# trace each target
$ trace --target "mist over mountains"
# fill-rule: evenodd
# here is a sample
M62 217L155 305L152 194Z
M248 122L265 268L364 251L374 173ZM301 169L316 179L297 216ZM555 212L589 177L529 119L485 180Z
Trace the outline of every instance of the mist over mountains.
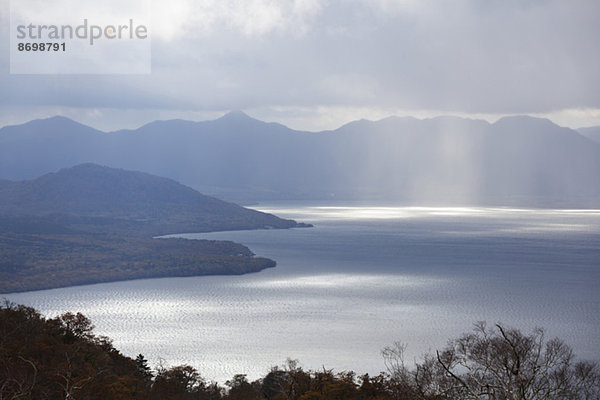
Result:
M134 130L103 132L62 117L55 117L0 129L0 179L30 179L52 171L82 163L91 162L113 167L137 170L171 178L202 192L231 200L322 199L439 204L482 204L538 206L600 206L600 144L573 130L557 126L548 120L522 116L502 118L495 123L452 117L424 119L390 117L379 121L357 120L332 131L308 132L292 130L280 124L262 122L237 111L211 121L195 122L180 120L156 121Z
M580 128L576 130L584 136L596 142L600 143L600 125L595 127Z

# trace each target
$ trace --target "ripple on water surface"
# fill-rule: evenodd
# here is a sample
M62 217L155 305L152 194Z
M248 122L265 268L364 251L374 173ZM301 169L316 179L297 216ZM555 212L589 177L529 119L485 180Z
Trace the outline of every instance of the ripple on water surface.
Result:
M224 382L236 373L247 373L251 379L266 373L272 365L283 363L287 357L299 359L304 366L375 373L385 369L379 353L382 347L399 340L408 344L407 360L418 358L426 351L443 346L448 339L470 329L474 321L504 322L526 330L538 325L548 328L550 336L562 336L574 347L577 354L596 359L600 358L600 293L600 212L595 210L533 210L471 207L379 207L331 206L297 207L277 205L261 208L281 216L316 223L312 229L225 232L182 236L233 240L248 245L255 253L278 260L278 267L247 276L171 278L113 283L8 295L9 300L34 306L49 317L68 311L79 311L92 318L98 333L113 337L115 346L131 357L143 353L155 366L161 358L169 365L188 363L198 368L204 377Z

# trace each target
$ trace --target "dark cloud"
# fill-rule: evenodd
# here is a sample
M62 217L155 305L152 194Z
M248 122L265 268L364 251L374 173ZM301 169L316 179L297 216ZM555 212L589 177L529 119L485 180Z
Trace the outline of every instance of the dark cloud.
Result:
M393 108L470 113L543 113L572 108L600 109L600 53L598 49L600 2L594 1L443 1L292 1L280 4L259 0L244 2L193 2L181 0L169 3L169 9L153 21L152 74L145 76L92 75L72 76L30 76L8 75L7 5L2 3L2 51L0 84L3 94L0 103L10 107L49 106L144 109L197 110L244 109L274 107L346 107Z

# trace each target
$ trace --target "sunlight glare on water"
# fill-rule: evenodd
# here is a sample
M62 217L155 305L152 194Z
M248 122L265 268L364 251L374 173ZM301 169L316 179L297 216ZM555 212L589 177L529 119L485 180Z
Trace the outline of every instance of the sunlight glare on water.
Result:
M305 229L237 231L178 235L192 239L232 240L246 245L256 254L277 260L277 267L248 275L139 280L7 295L9 300L34 306L48 316L78 310L92 319L98 333L113 338L115 346L128 356L145 355L152 366L191 364L206 378L224 382L239 372L254 380L289 357L298 359L304 367L318 369L322 367L376 374L385 368L379 350L397 340L407 344L407 361L419 360L424 352L444 346L447 340L471 329L474 321L503 322L527 331L537 325L548 329L548 337L559 336L573 346L575 353L586 358L600 359L600 218L600 210L541 210L471 207L366 207L350 205L297 205L283 203L255 208L316 225Z

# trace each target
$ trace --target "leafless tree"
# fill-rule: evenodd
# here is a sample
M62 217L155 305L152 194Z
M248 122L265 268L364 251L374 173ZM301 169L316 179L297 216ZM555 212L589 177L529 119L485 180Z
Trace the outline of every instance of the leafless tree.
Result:
M24 371L9 367L2 366L4 370L0 378L0 400L13 400L30 398L32 390L35 386L37 379L38 369L33 362L18 355L18 360L28 367L31 371Z
M571 348L559 339L546 340L543 329L535 328L529 336L498 323L491 330L483 323L477 323L473 332L450 342L446 348L426 357L422 363L417 365L414 375L414 381L420 397L426 399L505 400L600 400L600 372L597 364L585 361L575 361Z

